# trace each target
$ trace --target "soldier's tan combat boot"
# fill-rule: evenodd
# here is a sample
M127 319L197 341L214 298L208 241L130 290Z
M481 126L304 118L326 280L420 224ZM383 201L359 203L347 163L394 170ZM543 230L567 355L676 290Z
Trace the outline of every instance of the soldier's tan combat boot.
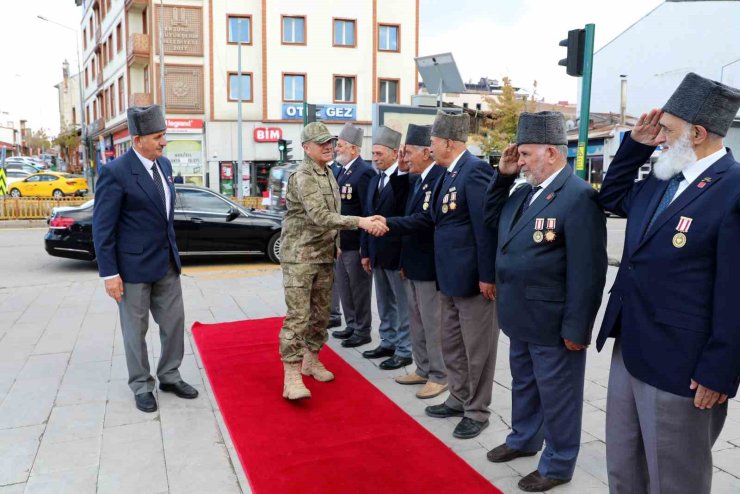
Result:
M283 397L290 400L297 400L311 398L311 394L310 390L306 388L303 382L300 369L301 363L284 363L284 384Z
M326 369L320 361L318 357L318 353L314 353L308 350L305 350L301 371L303 375L312 376L317 380L321 382L328 382L334 380L334 374Z

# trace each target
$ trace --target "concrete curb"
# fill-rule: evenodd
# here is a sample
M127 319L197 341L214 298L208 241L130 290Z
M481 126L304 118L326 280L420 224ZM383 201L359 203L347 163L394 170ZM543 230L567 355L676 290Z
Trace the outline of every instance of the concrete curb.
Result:
M32 228L37 228L48 227L46 219L35 219L33 220L0 220L0 229Z

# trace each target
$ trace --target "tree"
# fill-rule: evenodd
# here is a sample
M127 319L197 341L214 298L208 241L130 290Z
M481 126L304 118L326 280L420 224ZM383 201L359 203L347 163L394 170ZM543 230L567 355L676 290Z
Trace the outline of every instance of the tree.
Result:
M51 142L44 129L39 129L35 131L31 131L28 139L27 146L33 149L39 149L43 152L51 148Z
M497 152L502 152L505 147L515 139L517 127L518 117L525 107L525 102L516 98L515 91L508 77L504 77L502 94L498 98L486 97L484 101L490 109L491 117L482 124L482 135L477 136L481 149L487 156Z
M66 161L69 167L68 171L75 173L81 172L78 161L77 156L80 144L80 137L78 136L77 129L73 126L67 126L65 123L58 136L54 139L53 143L55 146L59 146L61 155Z

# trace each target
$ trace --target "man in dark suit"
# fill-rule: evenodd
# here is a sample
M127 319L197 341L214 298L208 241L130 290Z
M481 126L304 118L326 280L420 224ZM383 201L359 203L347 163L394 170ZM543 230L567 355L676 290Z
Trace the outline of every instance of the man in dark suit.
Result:
M161 353L157 371L160 390L173 393L182 398L193 399L199 392L182 380L178 369L182 361L184 349L184 310L180 279L181 266L174 231L175 192L170 161L161 155L165 145L166 122L157 105L148 107L131 107L127 112L129 132L132 137L132 148L122 156L101 168L96 194L93 218L93 237L100 276L105 279L106 293L118 302L130 387L134 393L137 409L151 413L158 409L153 393L155 380L150 374L146 340L150 310L160 329Z
M510 366L512 377L512 430L505 442L488 453L491 462L507 462L519 457L535 455L546 442L537 470L520 479L519 488L529 492L541 492L570 481L574 472L580 445L586 351L597 312L601 302L607 267L605 216L596 201L596 193L590 185L575 175L567 163L567 140L563 115L557 112L525 113L519 117L516 145L512 144L504 151L497 174L489 187L486 204L486 223L498 232L498 252L496 258L496 280L500 327L510 339ZM509 195L509 189L522 170L529 184Z
M379 332L381 340L379 346L374 349L363 352L364 357L370 359L389 357L378 365L381 369L388 370L398 369L412 363L407 300L400 273L401 237L375 238L363 232L361 236L362 265L368 273L372 273L375 284L378 310L380 321ZM373 135L373 160L380 173L370 180L367 195L365 199L365 216L379 215L392 217L403 215L409 190L409 178L404 164L398 162L401 133L382 125Z
M339 289L335 280L332 285L331 298L330 316L327 329L342 326L342 315L340 302ZM334 160L328 165L336 180L342 168L343 167ZM338 264L338 259L335 263L335 269Z
M445 174L436 181L427 210L404 217L386 219L387 227L399 234L407 234L427 230L434 230L435 267L442 308L442 352L447 371L450 394L444 403L426 407L425 414L436 418L463 417L452 434L457 438L466 439L477 437L489 424L491 398L499 330L495 315L495 273L496 241L495 234L484 225L483 204L486 188L493 174L492 166L468 152L465 145L469 131L469 114L453 115L439 111L431 131L431 149L436 163L446 168Z
M736 395L740 378L740 320L737 316L737 303L740 292L740 166L722 142L740 106L740 91L689 72L662 110L655 110L641 116L631 135L626 136L609 168L598 198L604 208L628 219L621 265L611 293L596 347L601 349L608 337L615 337L608 390L606 443L609 484L613 492L673 492L710 493L712 477L712 447L724 426L728 398ZM662 152L648 179L634 183L637 172L659 145Z
M336 264L335 281L345 314L346 329L333 332L334 337L345 340L341 344L346 347L356 347L369 343L372 320L371 306L372 276L362 268L360 252L360 231L343 230L339 232L340 240L340 252ZM339 167L336 176L340 191L342 215L363 216L363 201L367 196L370 179L376 174L373 168L359 156L365 131L347 122L340 132L336 147L336 161Z
M434 233L431 229L402 237L401 268L409 306L409 321L411 336L413 358L416 364L416 369L413 373L395 377L397 383L406 385L423 384L422 388L417 391L416 396L421 399L433 398L447 390L447 374L442 354L440 326L441 320L441 309L436 279L434 252ZM407 201L405 215L410 215L423 212L429 209L433 187L438 179L446 170L442 167L434 164L430 148L431 126L409 124L404 147L404 158L414 179L412 189Z

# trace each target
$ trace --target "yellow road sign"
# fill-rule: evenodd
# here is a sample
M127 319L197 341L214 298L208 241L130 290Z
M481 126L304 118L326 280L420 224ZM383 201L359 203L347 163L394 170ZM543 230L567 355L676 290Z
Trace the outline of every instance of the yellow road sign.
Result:
M7 192L6 174L4 168L0 167L0 196L6 194Z

